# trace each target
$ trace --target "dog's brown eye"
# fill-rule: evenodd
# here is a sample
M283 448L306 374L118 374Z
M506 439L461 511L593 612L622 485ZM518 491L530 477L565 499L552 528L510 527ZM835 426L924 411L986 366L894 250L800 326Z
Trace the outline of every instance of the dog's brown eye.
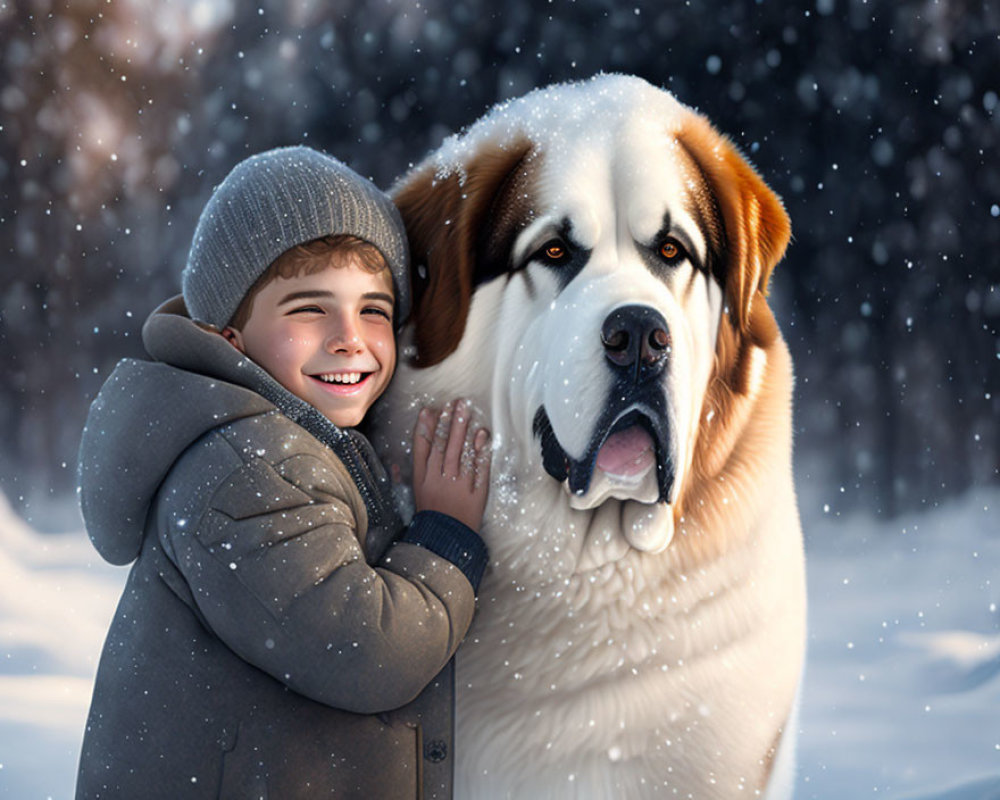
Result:
M550 265L560 265L566 262L571 256L566 245L559 239L552 239L541 246L534 254L533 258L539 259Z
M669 263L674 263L684 258L686 254L682 245L676 239L670 238L662 243L658 253Z
M565 255L566 251L560 244L550 244L545 247L544 253L547 258L553 261L561 260Z

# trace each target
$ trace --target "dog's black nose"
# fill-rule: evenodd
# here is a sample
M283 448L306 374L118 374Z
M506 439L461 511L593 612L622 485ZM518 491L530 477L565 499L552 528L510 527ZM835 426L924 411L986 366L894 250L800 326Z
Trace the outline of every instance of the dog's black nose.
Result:
M617 367L636 370L637 378L641 371L652 369L657 372L663 365L670 350L671 344L666 322L662 315L652 307L641 305L627 305L615 309L605 320L602 326L601 336L606 356L611 363Z

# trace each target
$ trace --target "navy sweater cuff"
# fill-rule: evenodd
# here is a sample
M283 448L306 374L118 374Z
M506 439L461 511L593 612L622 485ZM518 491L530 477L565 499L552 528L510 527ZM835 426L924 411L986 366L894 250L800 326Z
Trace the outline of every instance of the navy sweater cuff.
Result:
M421 511L416 513L401 541L422 546L454 564L465 574L473 588L477 592L488 561L488 552L485 544L479 535L463 523L451 516L437 511Z

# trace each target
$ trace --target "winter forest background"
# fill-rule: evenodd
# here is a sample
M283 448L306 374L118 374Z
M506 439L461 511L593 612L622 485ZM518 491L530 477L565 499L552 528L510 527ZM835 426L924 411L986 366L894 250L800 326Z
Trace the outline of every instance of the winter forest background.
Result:
M851 0L630 3L446 0L347 2L292 1L0 0L0 487L19 511L42 529L64 529L74 519L75 453L87 405L119 357L141 354L137 331L151 308L176 291L195 220L211 189L239 159L265 148L302 142L330 151L383 186L494 103L551 82L584 78L602 70L636 73L703 111L741 147L788 205L795 239L773 282L774 303L797 364L797 452L837 486L830 498L832 513L860 507L885 515L932 504L973 485L997 482L1000 457L1000 158L1000 4L962 0Z
M886 516L934 504L969 487L997 482L1000 457L1000 157L1000 3L965 0L849 0L622 3L607 1L376 0L369 2L190 0L0 0L0 488L19 512L41 529L67 529L75 520L75 452L87 405L118 358L142 353L137 332L150 309L175 292L197 215L211 190L239 159L265 148L302 142L334 153L383 187L494 103L555 81L585 78L601 70L636 73L703 111L740 146L784 200L793 221L794 241L772 284L773 302L797 364L797 453L831 483L830 514L861 508Z
M83 535L74 493L76 447L89 403L119 357L140 355L139 326L158 302L175 293L197 216L211 190L239 159L263 149L302 142L329 151L385 187L449 135L481 116L492 104L555 81L584 79L601 70L636 73L703 111L741 147L787 204L795 238L772 283L772 303L796 361L796 477L805 530L810 592L810 637L800 736L799 798L1000 799L1000 514L1000 17L1000 0L752 0L616 3L611 0L287 0L0 0L0 798L70 797L96 658L126 570L103 566Z

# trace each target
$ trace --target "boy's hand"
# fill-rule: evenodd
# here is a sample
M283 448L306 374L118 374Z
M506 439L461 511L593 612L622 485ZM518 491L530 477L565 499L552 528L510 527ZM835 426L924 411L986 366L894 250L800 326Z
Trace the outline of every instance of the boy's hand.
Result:
M431 510L448 514L478 532L481 526L489 485L491 453L489 432L484 428L476 429L470 441L466 441L469 430L469 408L465 401L457 400L439 412L425 407L420 412L414 433L413 452L413 488L416 511Z

